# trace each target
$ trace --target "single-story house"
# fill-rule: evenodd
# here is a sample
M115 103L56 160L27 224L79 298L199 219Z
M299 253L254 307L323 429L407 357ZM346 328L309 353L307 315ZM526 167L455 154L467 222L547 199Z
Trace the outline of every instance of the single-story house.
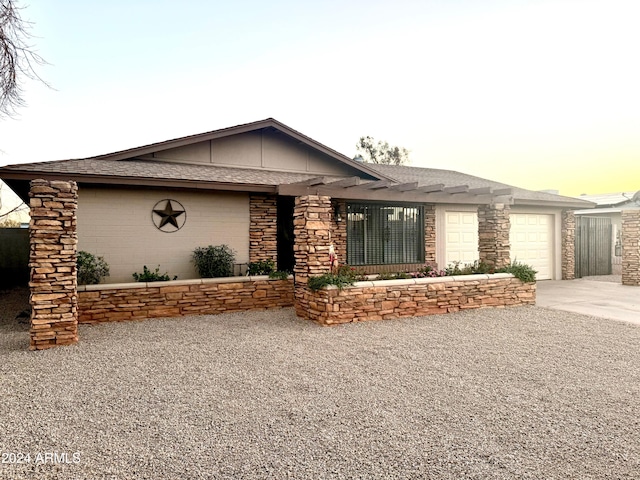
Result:
M270 258L283 270L293 270L293 214L295 198L304 195L330 195L334 206L335 248L339 261L374 271L410 270L427 261L436 262L441 269L453 261L470 262L478 259L479 237L478 221L479 207L500 204L508 208L510 223L509 239L511 258L533 265L538 271L538 279L560 279L562 275L562 249L563 212L593 207L589 201L519 188L454 171L404 166L375 165L356 161L271 118L260 121L89 158L1 166L0 176L25 202L28 198L31 179L72 180L78 183L77 235L79 249L103 256L110 266L109 283L131 282L133 272L142 272L143 264L184 280L197 277L190 255L197 246L228 244L235 252L238 265Z

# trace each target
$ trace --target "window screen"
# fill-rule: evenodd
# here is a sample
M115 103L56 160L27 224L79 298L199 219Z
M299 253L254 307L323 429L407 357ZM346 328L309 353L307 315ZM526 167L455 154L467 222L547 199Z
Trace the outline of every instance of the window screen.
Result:
M424 262L424 238L423 207L419 205L395 205L361 204L347 204L347 261L349 265L369 265L415 263Z

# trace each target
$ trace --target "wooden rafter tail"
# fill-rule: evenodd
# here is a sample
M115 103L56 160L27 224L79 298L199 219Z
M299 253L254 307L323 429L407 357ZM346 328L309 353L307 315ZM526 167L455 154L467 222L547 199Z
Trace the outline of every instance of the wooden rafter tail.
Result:
M293 182L288 185L298 185L307 186L324 185L326 184L330 181L328 177L322 176L318 177L316 177L309 179L297 182Z
M368 189L375 190L379 189L388 188L391 184L392 183L386 180L381 180L379 181L374 181L363 185L363 188Z
M347 178L331 182L326 185L329 187L342 187L344 188L358 186L360 185L360 178L356 176L355 176Z
M404 192L414 190L416 190L418 186L418 182L410 182L406 183L403 183L394 185L390 187L393 190Z
M469 185L460 185L458 186L446 187L442 190L446 193L452 194L467 193L469 189Z
M435 184L423 186L418 187L417 190L423 193L427 193L442 192L444 188L444 184L440 183L441 184Z
M509 195L513 195L513 189L511 188L499 188L501 189L496 189L492 191L493 195L498 196Z
M491 187L478 187L480 188L475 188L469 189L467 193L475 195L488 195L493 193L493 188Z

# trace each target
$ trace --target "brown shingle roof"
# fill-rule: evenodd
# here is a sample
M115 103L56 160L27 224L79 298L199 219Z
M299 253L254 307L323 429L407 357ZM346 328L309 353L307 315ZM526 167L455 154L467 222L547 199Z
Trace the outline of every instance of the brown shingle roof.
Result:
M447 187L462 185L467 185L471 188L491 187L496 188L512 188L515 204L528 205L550 205L565 206L569 208L577 207L582 208L589 208L594 205L590 202L574 198L542 192L533 191L494 181L450 170L405 166L371 164L372 168L381 173L392 177L400 182L419 182L420 185L443 184Z
M286 172L258 169L228 167L206 164L201 165L137 159L129 160L90 159L67 160L13 165L6 166L0 169L6 172L10 171L31 172L35 174L64 174L81 182L83 176L98 177L131 178L142 178L147 179L244 184L274 186L285 183L293 183L309 179L317 176L317 174ZM339 176L332 177L328 177L337 179L344 178Z

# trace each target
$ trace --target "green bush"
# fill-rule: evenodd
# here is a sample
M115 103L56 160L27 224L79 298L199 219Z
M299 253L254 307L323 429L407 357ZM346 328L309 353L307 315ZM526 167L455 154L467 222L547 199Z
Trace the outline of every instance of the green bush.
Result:
M319 290L327 286L332 285L336 286L340 290L347 286L353 285L355 281L351 278L346 276L335 274L322 274L324 275L309 278L308 282L308 286L310 290L315 291Z
M289 278L290 272L284 271L274 271L269 273L269 278L274 279L285 280Z
M85 251L79 251L77 255L77 282L81 285L85 285L98 284L104 277L109 276L109 266L103 257L94 255Z
M167 273L163 274L159 273L160 269L159 264L155 271L149 270L145 264L143 267L143 273L133 273L132 275L136 282L149 282L164 281L168 281L172 280ZM174 276L173 280L177 280L177 276Z
M268 275L275 271L276 269L274 261L270 259L264 260L249 263L248 268L248 275Z
M470 264L463 265L458 261L451 263L445 270L446 276L461 275L482 274L505 273L510 273L525 283L530 283L535 282L535 274L538 272L528 265L515 260L508 265L499 269L495 269L495 267L482 262L476 261Z
M409 274L404 272L399 272L395 273L381 273L374 279L377 280L386 280L405 279L409 279L413 277Z
M235 260L235 252L228 246L223 244L218 246L209 245L208 247L199 247L194 250L192 258L199 275L203 278L207 278L228 277L233 275L233 267Z
M446 276L460 275L483 274L491 274L496 273L495 267L484 262L483 263L477 260L472 263L462 265L460 261L456 261L451 263L445 270Z
M499 273L508 273L512 274L523 282L526 283L532 283L536 281L535 274L536 276L537 271L530 266L515 260L507 266L496 271Z

